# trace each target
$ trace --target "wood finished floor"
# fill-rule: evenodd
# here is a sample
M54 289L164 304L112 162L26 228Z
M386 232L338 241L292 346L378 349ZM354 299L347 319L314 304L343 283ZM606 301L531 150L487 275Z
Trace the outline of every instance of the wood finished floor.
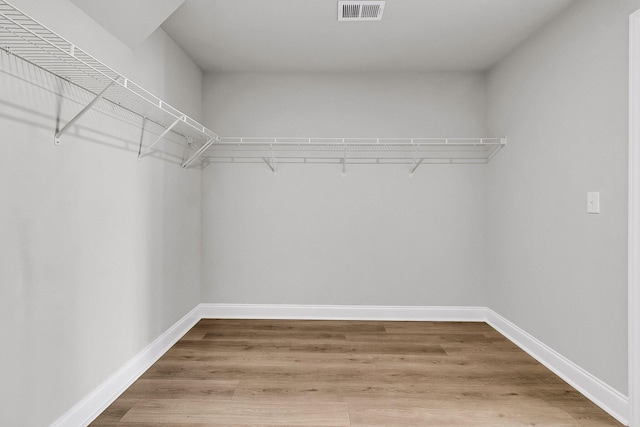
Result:
M386 426L621 426L619 423L485 323L233 320L202 320L190 331L91 424L95 427L206 426L242 427L257 426Z

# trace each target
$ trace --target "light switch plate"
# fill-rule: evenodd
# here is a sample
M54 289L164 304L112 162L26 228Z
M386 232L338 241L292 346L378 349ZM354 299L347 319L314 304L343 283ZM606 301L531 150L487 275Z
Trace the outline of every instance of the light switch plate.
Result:
M599 214L600 212L600 193L598 192L588 192L587 195L587 213L592 214Z

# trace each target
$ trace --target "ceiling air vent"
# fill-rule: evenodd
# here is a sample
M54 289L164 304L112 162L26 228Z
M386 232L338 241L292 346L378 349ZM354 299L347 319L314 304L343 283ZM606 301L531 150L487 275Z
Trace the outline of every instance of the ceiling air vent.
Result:
M381 20L385 4L385 1L338 1L338 21L368 21Z

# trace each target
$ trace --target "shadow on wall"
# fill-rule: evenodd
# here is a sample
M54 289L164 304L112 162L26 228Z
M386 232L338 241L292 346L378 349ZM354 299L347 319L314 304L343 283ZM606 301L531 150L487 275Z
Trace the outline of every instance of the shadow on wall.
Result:
M53 144L57 120L64 125L91 100L93 95L0 49L0 183L0 325L0 342L6 343L6 351L0 352L0 365L10 367L3 372L0 387L0 425L49 425L198 303L199 290L200 172L181 168L185 147L173 138L157 144L158 149L138 163L142 118L106 101L100 102L65 133L58 148ZM147 146L162 130L152 127L143 140Z
M5 91L14 91L13 96L3 96L0 100L0 116L12 121L21 122L37 128L51 130L51 143L53 144L54 134L94 99L95 95L47 71L0 49L0 83ZM66 132L66 136L79 137L84 142L100 144L111 148L135 153L134 159L164 131L163 127L109 101L101 100L86 114ZM181 165L192 153L180 135L169 134L140 159L153 158L174 164ZM122 134L132 134L132 132L122 132L122 126L138 130L140 139L123 139ZM21 99L20 105L6 101L6 98ZM96 129L117 129L117 132L107 133ZM61 139L61 145L64 145L65 134ZM191 167L203 167L197 165Z

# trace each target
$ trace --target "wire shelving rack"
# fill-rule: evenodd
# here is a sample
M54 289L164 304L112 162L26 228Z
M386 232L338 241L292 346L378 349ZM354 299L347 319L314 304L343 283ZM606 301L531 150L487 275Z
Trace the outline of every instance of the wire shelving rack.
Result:
M340 163L344 174L347 164L408 164L412 174L420 164L431 163L460 164L486 164L506 143L506 138L290 138L222 137L190 117L117 72L5 1L0 0L0 49L52 74L92 94L92 101L63 126L55 130L54 142L59 145L62 137L69 128L98 102L109 102L141 117L143 130L145 121L149 120L163 129L158 137L139 152L139 159L148 154L171 132L185 138L186 145L191 151L182 164L186 169L200 159L202 165L226 162L230 163L265 162L274 173L278 163Z

